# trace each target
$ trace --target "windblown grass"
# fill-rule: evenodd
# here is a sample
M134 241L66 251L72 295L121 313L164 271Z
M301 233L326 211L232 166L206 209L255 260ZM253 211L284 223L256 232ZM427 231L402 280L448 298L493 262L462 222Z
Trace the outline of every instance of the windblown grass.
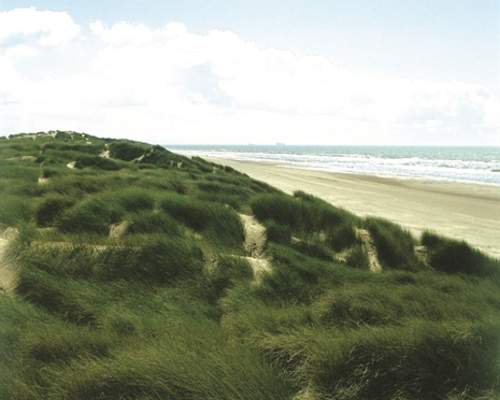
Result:
M241 246L244 238L243 228L240 219L234 210L225 206L178 195L171 195L160 200L160 207L178 221L195 230L201 232L205 232L214 242L224 246Z
M437 270L448 273L463 273L482 276L489 276L496 275L498 278L500 271L500 261L492 259L473 248L465 242L447 239L430 232L425 232L422 236L422 243L427 246L430 251L430 265Z
M415 238L395 224L375 218L362 219L301 191L290 196L234 170L197 158L182 157L159 146L93 137L72 132L55 132L55 138L45 134L16 136L0 142L0 228L18 226L20 235L6 248L7 262L15 266L19 283L14 296L0 296L0 399L29 400L97 399L116 400L212 399L363 400L494 400L500 396L500 294L499 263L465 244L425 232L421 240L427 251L430 267L414 255ZM243 246L244 230L237 211L254 214L267 230L264 254ZM369 271L366 251L356 236L356 229L369 229L384 269L376 274ZM109 236L111 224L120 224L121 234ZM79 160L82 169L69 169L66 163ZM112 160L98 156L109 148ZM41 175L49 180L41 185L36 182Z
M390 268L406 270L417 270L420 264L415 254L414 247L415 241L411 234L395 224L385 220L373 218L366 219L366 225L370 232L375 242L379 256L385 267Z

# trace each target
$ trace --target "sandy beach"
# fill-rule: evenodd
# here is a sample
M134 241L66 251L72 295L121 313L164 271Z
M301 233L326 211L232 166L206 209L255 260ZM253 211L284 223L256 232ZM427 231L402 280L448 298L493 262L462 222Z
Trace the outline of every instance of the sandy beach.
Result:
M418 236L426 229L434 231L449 237L464 240L493 256L500 258L500 187L475 184L378 177L374 176L300 169L288 165L265 162L240 161L211 157L212 161L230 166L256 179L264 181L288 193L300 190L313 194L325 200L363 216L370 215L387 218L404 226Z

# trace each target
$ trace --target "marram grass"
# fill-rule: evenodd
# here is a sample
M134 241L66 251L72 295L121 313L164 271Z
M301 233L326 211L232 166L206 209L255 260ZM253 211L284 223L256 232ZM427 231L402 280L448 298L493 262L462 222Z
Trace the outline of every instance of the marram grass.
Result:
M500 264L466 244L428 233L416 239L397 225L376 218L364 219L300 191L292 197L236 171L195 157L189 159L156 146L124 140L103 139L73 132L56 132L53 136L41 133L33 137L20 135L0 140L0 228L17 227L20 233L2 252L2 263L14 269L18 280L15 295L0 295L0 399L27 400L167 400L238 399L383 400L491 400L500 398ZM245 230L238 213L253 214L266 230L261 249L244 246ZM358 234L360 230L370 233L384 271L371 273L366 249ZM427 262L416 256L413 246L426 246ZM268 262L269 269L255 270Z

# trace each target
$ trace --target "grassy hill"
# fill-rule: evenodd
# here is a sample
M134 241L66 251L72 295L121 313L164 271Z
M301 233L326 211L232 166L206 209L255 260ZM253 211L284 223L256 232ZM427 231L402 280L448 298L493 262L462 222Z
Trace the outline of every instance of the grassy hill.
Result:
M498 399L500 395L500 262L486 256L462 242L453 241L428 232L418 239L389 221L373 218L364 219L300 191L290 196L234 170L197 158L186 158L156 146L124 140L103 139L84 134L57 131L0 138L0 232L5 232L0 259L0 284L5 290L0 296L0 399L39 400L267 399L322 400L433 400ZM5 283L14 274L16 282Z

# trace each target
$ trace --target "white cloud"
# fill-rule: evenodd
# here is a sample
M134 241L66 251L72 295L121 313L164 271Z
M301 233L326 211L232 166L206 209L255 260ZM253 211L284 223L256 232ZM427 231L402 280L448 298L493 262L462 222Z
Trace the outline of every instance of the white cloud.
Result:
M108 27L98 20L81 30L67 14L29 8L0 13L0 133L47 129L71 129L116 136L125 136L165 143L197 142L252 143L282 141L292 143L391 143L398 144L427 143L500 144L499 99L485 88L461 82L431 82L355 73L339 66L327 57L296 54L287 50L263 49L231 32L216 30L203 34L192 33L181 23L170 23L159 29L153 29L145 25L122 22Z
M20 8L4 12L0 12L0 44L6 42L10 39L16 39L19 35L25 40L30 37L36 36L40 45L45 46L58 46L69 42L77 36L80 31L79 27L66 12L40 11L33 7L28 8Z

